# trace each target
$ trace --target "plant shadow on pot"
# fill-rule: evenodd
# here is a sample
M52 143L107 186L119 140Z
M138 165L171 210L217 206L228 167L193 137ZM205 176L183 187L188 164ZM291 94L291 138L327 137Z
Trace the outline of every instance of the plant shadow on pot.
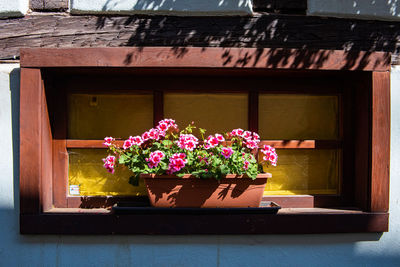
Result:
M205 179L160 179L152 178L146 180L146 186L148 190L149 199L153 206L160 207L258 207L261 200L263 191L265 186L265 181L259 180L254 181L247 179L222 179L219 183L217 180Z

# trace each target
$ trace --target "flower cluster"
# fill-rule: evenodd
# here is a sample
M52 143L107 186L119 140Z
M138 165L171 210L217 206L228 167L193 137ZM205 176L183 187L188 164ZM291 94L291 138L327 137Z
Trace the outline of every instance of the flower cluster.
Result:
M219 143L224 142L225 140L225 139L222 135L217 133L218 134L208 136L207 140L205 140L204 144L204 148L207 149L213 148L219 145Z
M107 146L108 147L110 146L115 139L112 137L106 137L105 136L103 145Z
M274 148L268 145L264 145L263 149L261 149L261 152L264 154L263 159L265 161L270 161L270 162L272 166L276 166L278 157L276 152Z
M242 129L238 128L231 131L230 136L233 137L240 137L244 139L244 143L248 149L253 149L257 148L260 141L260 138L258 134L254 132L246 131Z
M232 155L234 151L233 150L231 147L223 147L221 153L227 160L231 155Z
M160 133L158 129L153 128L149 130L142 134L142 136L141 136L144 142L151 140L155 140L158 141L160 137Z
M159 125L155 128L150 129L142 134L141 136L133 136L135 137L130 136L127 140L124 141L123 148L124 150L131 148L133 145L140 146L144 143L148 141L159 141L161 137L165 137L167 132L170 131L174 131L178 129L178 127L174 120L170 119L164 119L157 124ZM109 147L111 144L115 139L111 137L106 137L103 144Z
M133 145L140 146L143 142L143 140L141 136L137 136L133 137L131 136L126 140L125 140L123 145L123 149L127 149L131 147Z
M164 160L165 155L162 151L156 150L158 151L151 152L148 159L147 157L146 160L148 163L149 168L153 168L157 167L159 163L160 163L163 158Z
M259 148L260 138L258 134L254 132L246 131L242 129L235 129L223 135L218 133L204 138L205 129L198 128L202 138L201 142L192 132L197 128L193 122L180 132L177 125L173 119L164 119L158 123L156 127L145 132L141 135L130 137L124 141L122 147L118 146L113 137L105 137L104 144L115 156L109 156L103 160L104 166L108 171L113 173L116 164L125 165L138 177L142 173L151 173L159 175L166 174L173 174L179 176L189 173L200 178L206 178L213 177L220 179L231 173L242 175L246 175L254 180L262 169L252 153L255 148ZM269 146L264 146L262 150L263 156L263 160L260 164L269 162L276 167L277 159L275 149Z
M197 138L194 135L190 134L182 134L179 136L179 140L176 142L179 148L187 150L192 151L193 151L199 143Z
M164 119L159 122L157 127L156 127L159 132L159 135L165 137L167 131L172 130L177 130L178 128L177 123L176 125L175 120L171 119Z
M103 159L104 165L103 165L107 170L108 172L113 173L114 173L115 169L116 157L114 156L109 155L108 157L107 155L107 157Z
M174 153L171 158L170 156L169 162L170 162L168 166L168 173L172 174L173 173L180 171L183 167L184 168L187 162L185 153Z

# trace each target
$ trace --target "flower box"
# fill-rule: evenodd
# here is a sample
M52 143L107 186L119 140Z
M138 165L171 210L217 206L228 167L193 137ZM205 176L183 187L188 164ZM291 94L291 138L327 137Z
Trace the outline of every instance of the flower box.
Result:
M251 179L242 175L229 174L224 178L219 180L213 179L200 179L189 174L179 177L172 175L141 174L140 177L144 179L151 205L155 207L166 207L205 208L226 208L249 207L259 207L263 194L267 180L272 175L269 173L263 173L257 175L256 179Z
M258 162L256 158L260 137L257 133L240 129L235 129L223 135L216 133L205 138L205 129L197 128L193 122L180 132L177 125L173 119L164 119L158 123L157 127L153 128L139 136L130 137L124 141L122 147L115 143L115 139L107 136L104 143L114 155L110 155L104 159L104 167L113 174L115 166L124 165L132 171L133 175L130 179L131 185L138 185L138 178L144 178L151 204L155 207L213 208L222 207L259 207L267 180L272 174L262 172L263 166L270 164L276 167L277 155L273 147L266 145L260 150L264 154L262 162ZM193 129L198 129L202 139L201 142L193 133Z

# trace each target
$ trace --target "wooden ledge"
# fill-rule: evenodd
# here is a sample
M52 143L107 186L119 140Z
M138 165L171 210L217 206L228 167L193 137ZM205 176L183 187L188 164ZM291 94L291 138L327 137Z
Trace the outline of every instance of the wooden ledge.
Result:
M49 212L36 215L20 214L20 234L89 234L93 235L110 234L157 234L161 235L178 234L310 234L333 233L378 232L388 232L388 213L364 212L355 210L323 209L281 209L276 215L272 214L215 214L207 216L192 214L188 215L176 214L150 214L116 215L101 209L94 212L87 212L83 209L53 209Z

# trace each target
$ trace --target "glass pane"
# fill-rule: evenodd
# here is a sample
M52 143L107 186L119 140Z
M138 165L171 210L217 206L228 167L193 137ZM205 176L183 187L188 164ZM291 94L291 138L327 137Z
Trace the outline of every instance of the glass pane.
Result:
M68 139L102 139L106 136L110 136L124 139L132 135L140 135L145 131L153 127L153 95L100 95L78 94L70 94L68 98Z
M78 185L79 187L81 196L88 196L127 195L136 196L147 195L143 181L140 181L138 187L133 186L127 182L132 174L127 168L117 167L114 174L108 173L103 167L102 157L103 158L107 157L107 151L104 149L68 149L69 157L69 185Z
M278 157L278 163L276 167L269 166L263 170L272 174L272 178L268 180L264 194L267 195L283 195L306 194L339 194L339 160L340 150L310 149L277 149Z
M181 129L187 126L193 120L197 126L206 129L207 131L206 135L217 133L224 133L236 128L248 129L248 98L247 94L193 94L171 93L166 93L164 96L164 113L166 118L171 118L175 119Z
M260 94L259 99L259 132L261 139L272 140L285 140L296 139L305 140L309 139L330 140L338 139L338 126L339 122L338 101L338 96L326 96L283 94Z

